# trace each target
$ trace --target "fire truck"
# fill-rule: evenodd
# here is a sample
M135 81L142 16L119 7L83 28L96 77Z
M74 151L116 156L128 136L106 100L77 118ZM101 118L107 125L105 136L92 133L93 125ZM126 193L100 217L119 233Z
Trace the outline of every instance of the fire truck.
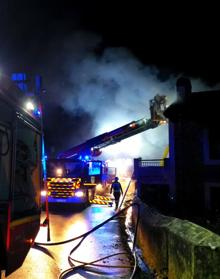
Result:
M47 198L50 203L69 203L88 204L93 199L96 185L99 184L105 184L109 178L108 166L103 161L93 160L88 159L101 155L102 149L110 145L115 144L127 138L150 129L153 129L166 122L166 120L163 113L166 108L166 96L157 95L149 102L151 118L143 118L136 121L133 121L125 125L113 130L90 139L83 143L65 151L59 153L56 159L51 159L47 161L47 189L43 193ZM47 199L43 198L43 202Z
M102 178L104 174L104 169L102 161L92 161L77 159L68 159L64 158L62 159L49 159L46 161L47 169L47 190L42 192L44 194L42 198L42 203L45 204L47 200L51 205L59 203L62 204L66 203L70 205L75 204L83 206L89 205L90 201L94 199L95 189L96 185L102 182Z
M35 97L35 106L33 103L33 96L24 93L19 86L19 75L12 78L17 79L17 84L7 77L2 74L0 76L0 256L0 272L5 269L5 275L7 276L21 266L38 232L40 225L41 200L40 195L42 187L42 179L43 175L42 168L42 129L41 110L37 98ZM20 79L24 79L21 73Z

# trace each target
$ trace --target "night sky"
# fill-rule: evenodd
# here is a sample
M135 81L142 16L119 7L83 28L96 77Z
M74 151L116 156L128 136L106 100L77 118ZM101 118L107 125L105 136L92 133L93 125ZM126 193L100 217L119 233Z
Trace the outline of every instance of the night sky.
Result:
M209 89L217 86L220 81L219 70L220 58L219 51L220 47L219 38L219 25L216 7L194 6L179 2L175 6L157 3L153 6L149 5L149 1L136 1L130 4L126 1L58 1L46 1L2 0L0 6L0 71L9 75L13 72L25 72L31 75L40 74L43 78L43 85L47 91L43 99L45 109L44 114L45 133L48 152L55 152L83 142L91 137L145 116L149 98L156 93L161 93L173 96L176 78L182 74L191 78L195 85L195 89ZM151 155L158 156L158 145L162 145L162 150L166 144L166 140L157 141L147 138ZM165 132L159 129L159 138Z

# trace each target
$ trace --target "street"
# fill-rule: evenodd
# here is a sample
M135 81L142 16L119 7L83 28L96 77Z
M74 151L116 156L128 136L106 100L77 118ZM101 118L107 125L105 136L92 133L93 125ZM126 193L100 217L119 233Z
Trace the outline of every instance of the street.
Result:
M87 269L78 269L77 272L67 278L109 278L113 276L116 278L129 278L132 273L133 262L130 250L125 239L125 234L121 229L119 225L119 217L111 220L93 233L88 235L78 248L71 256L75 259L84 262L89 262L117 253L125 253L104 259L98 263L103 265L112 266L119 266L119 268L98 267ZM34 279L45 278L49 279L58 278L62 272L69 268L68 257L69 253L81 239L79 239L65 244L52 246L35 246L31 249L22 266L15 272L6 278L10 279ZM110 207L106 205L97 205L93 204L85 209L77 212L75 209L54 211L50 213L50 230L51 242L54 243L74 238L85 233L115 214L114 207ZM35 242L38 243L43 243L47 242L47 227L41 227ZM42 222L45 218L45 213L43 211L42 218ZM80 265L76 261L75 265ZM127 268L122 267L127 266Z

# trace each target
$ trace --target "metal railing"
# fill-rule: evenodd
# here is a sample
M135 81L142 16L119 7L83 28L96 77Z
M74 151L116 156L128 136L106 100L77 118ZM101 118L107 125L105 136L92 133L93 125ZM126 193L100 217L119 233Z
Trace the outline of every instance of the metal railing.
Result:
M139 163L139 167L163 167L164 165L164 159L153 159L151 160L140 160Z

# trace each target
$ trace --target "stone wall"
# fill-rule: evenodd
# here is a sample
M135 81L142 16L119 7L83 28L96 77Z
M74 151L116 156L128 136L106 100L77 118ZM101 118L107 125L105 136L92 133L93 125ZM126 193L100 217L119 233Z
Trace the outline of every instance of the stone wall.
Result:
M206 229L186 220L182 220L177 218L164 216L153 210L136 198L135 202L137 202L140 206L140 218L137 235L137 244L142 251L143 258L147 265L158 274L159 278L180 279L220 279L220 236ZM137 212L137 208L133 206L132 215L133 222L136 220Z

